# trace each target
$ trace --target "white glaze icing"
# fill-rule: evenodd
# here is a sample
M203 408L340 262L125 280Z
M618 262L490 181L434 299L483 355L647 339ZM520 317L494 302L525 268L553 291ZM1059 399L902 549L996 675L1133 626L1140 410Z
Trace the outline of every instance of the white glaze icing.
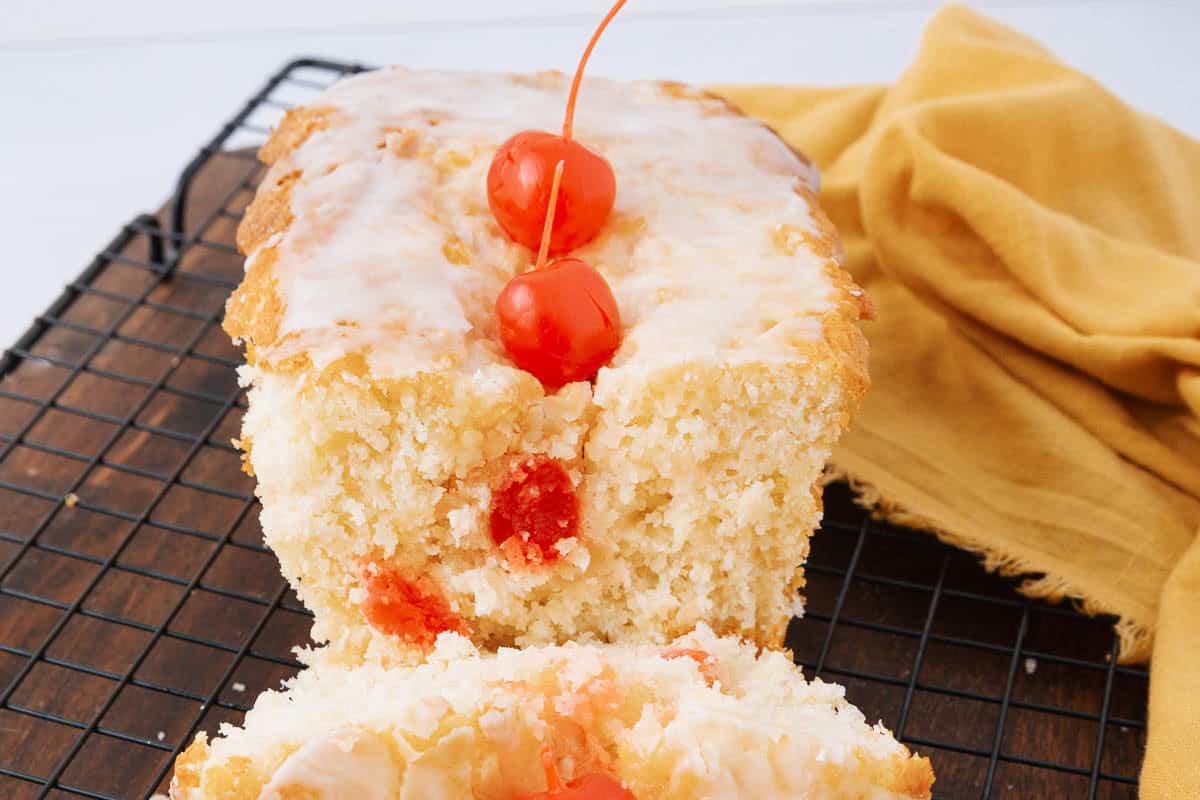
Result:
M540 81L499 74L430 72L394 68L350 78L333 87L311 105L335 109L329 123L275 165L271 174L304 171L291 192L292 225L268 242L279 250L274 272L284 308L276 346L259 349L264 362L306 351L318 367L350 352L364 352L373 373L381 377L456 366L469 370L510 364L496 340L492 304L508 278L529 267L530 251L507 240L491 217L486 198L486 172L497 146L520 129L559 130L568 82L560 76ZM580 93L575 137L604 155L614 167L618 188L613 217L597 240L575 252L605 274L619 302L625 337L611 367L636 369L688 360L786 361L796 340L817 338L834 289L822 269L822 258L803 246L789 255L772 242L780 224L816 234L808 203L795 190L799 180L815 187L816 173L759 122L725 111L717 99L679 99L652 82L622 83L589 78ZM452 234L468 248L470 264L452 263L443 250Z

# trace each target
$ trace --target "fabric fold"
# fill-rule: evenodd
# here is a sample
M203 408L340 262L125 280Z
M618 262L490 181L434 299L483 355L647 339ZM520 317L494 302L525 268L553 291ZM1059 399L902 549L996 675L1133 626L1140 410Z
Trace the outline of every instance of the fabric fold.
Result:
M879 319L867 325L873 385L861 417L834 455L834 471L856 484L864 501L887 518L924 528L981 556L989 569L1026 576L1025 593L1115 615L1125 662L1153 658L1149 743L1141 793L1148 798L1200 797L1200 633L1200 215L1200 143L1133 109L1033 41L963 7L950 6L930 21L915 61L894 85L820 89L773 86L721 87L716 92L770 125L823 169L822 204L844 236L846 266L870 294Z

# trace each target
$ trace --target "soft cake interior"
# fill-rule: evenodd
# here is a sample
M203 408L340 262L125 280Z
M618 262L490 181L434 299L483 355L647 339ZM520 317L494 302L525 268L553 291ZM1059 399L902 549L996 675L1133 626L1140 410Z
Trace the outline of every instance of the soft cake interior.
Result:
M820 519L819 494L813 489L845 412L817 365L759 366L685 366L599 384L598 399L587 384L575 384L547 397L535 381L437 377L377 384L336 368L323 375L265 373L257 377L245 423L269 540L300 596L317 613L313 635L356 657L369 650L392 657L407 644L362 623L363 569L367 563L384 563L408 575L429 575L477 641L492 646L565 641L572 638L666 642L704 620L718 630L778 645L787 620L797 611L809 536ZM565 464L578 489L582 519L578 541L554 564L519 570L507 563L488 532L493 489L514 459L541 452Z
M911 754L880 725L870 726L837 685L806 681L783 653L755 655L754 648L700 629L668 648L567 646L504 651L482 658L462 638L445 635L425 666L386 670L367 665L345 670L325 663L298 676L285 691L263 693L241 728L226 726L211 744L202 736L179 758L171 791L173 800L239 800L319 797L361 800L511 800L547 790L542 754L548 754L563 782L598 773L615 777L639 799L682 800L705 797L830 800L918 800L929 797L933 776L928 759Z
M802 566L821 509L814 485L835 441L853 414L866 385L864 340L853 322L865 311L860 292L838 266L836 237L815 201L813 170L769 131L715 99L674 84L586 82L576 131L611 160L618 179L617 203L603 233L575 253L604 274L620 304L624 341L598 377L547 394L532 376L514 367L498 342L492 304L507 279L530 267L531 253L507 239L490 216L484 194L487 164L515 122L553 129L567 88L562 77L436 73L390 70L346 80L313 106L290 113L261 153L272 166L238 234L248 258L246 279L230 301L225 327L247 346L250 402L241 440L258 483L264 530L286 576L317 617L313 635L346 660L407 658L433 641L379 620L370 609L396 616L397 604L376 602L382 581L403 581L409 604L488 646L584 640L665 642L699 622L779 647L787 621L799 609ZM578 526L539 564L492 536L497 501L534 458L552 462L578 502Z

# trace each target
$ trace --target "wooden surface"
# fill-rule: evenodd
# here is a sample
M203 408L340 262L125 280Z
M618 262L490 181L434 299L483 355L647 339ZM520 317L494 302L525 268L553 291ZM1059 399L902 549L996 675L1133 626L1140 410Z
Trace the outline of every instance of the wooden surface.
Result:
M45 777L61 760L83 732L47 718L59 717L90 725L111 695L116 697L98 722L108 735L88 734L60 781L102 795L136 799L149 793L169 756L196 724L211 733L221 721L236 721L255 695L293 673L288 651L306 640L309 621L283 585L273 558L262 550L251 485L227 444L237 431L242 408L170 393L163 386L224 397L238 393L231 368L195 356L237 357L217 325L150 308L84 295L63 312L60 319L104 330L128 311L118 333L190 351L178 356L53 325L31 349L34 354L89 368L81 373L25 358L0 383L3 390L42 400L56 397L53 409L2 398L0 412L0 480L54 497L76 494L76 506L0 488L0 692L27 666L28 654L49 645L0 710L0 767ZM827 492L829 528L814 540L807 618L793 624L788 640L810 676L823 654L824 677L845 684L849 696L868 716L896 728L904 716L904 736L975 751L918 745L935 763L938 797L974 798L983 792L1001 714L1000 753L1068 766L1084 774L1002 761L996 766L991 798L1086 797L1105 692L1112 635L1107 623L1053 613L1039 603L1025 608L1009 582L985 575L970 558L919 534L865 524L863 514L837 485ZM201 172L192 191L189 225L198 225L220 206L229 212L202 235L215 244L190 246L179 270L237 280L241 261L230 249L237 216L251 195L237 186L254 166L242 158L219 157ZM1144 740L1145 677L1141 672L1115 670L1101 772L1135 776ZM225 288L175 277L153 288L148 299L215 315L224 300ZM99 270L90 286L134 297L157 281L153 273L113 261ZM40 786L0 774L0 798L36 798ZM222 490L220 494L112 469L114 463ZM65 407L136 419L141 431L86 418ZM1135 798L1135 787L1102 779L1097 798ZM41 452L28 443L59 447L99 459L96 466ZM147 257L147 238L139 235L122 253L137 260ZM156 385L144 388L95 373L117 371ZM154 431L172 430L203 438L197 446ZM1071 662L1028 661L1026 651L1075 659ZM856 577L843 593L843 574L853 559ZM99 506L137 516L126 521L95 510ZM1001 703L1011 676L1011 703Z

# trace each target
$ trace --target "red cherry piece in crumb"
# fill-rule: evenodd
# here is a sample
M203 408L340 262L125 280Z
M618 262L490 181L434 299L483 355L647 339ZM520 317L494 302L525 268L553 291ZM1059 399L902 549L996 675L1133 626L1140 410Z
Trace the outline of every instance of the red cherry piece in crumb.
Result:
M592 773L584 775L564 785L559 776L551 748L547 746L542 749L541 758L546 777L547 791L518 796L515 800L636 800L635 796L614 777L603 773Z
M571 478L560 462L541 453L527 457L516 464L501 486L493 494L490 516L491 537L512 564L519 566L555 561L560 555L554 545L560 540L578 535L579 517L579 503Z
M430 577L422 575L415 578L405 577L395 570L376 566L367 569L364 574L366 597L361 607L369 625L386 634L396 636L412 644L428 649L432 647L439 633L452 631L468 635L467 625L452 609L437 585Z
M709 653L701 649L695 648L676 648L672 647L662 652L662 657L667 660L682 658L688 658L695 661L708 686L712 686L717 680L717 666L715 658Z
M525 272L515 277L505 286L497 300L496 309L500 338L515 364L538 378L551 391L573 381L589 379L610 360L621 342L621 324L617 303L605 279L593 267L578 259L566 258L551 263L544 268Z
M557 162L564 162L561 188L555 206L555 218L548 251L552 256L580 247L593 239L604 225L615 202L616 182L612 167L607 160L578 142L550 132L528 130L514 135L499 148L493 159L487 178L487 193L489 205L496 220L509 237L533 250L538 248L550 200L552 179Z
M593 773L576 779L557 789L521 796L516 800L636 800L636 797L615 778L602 773Z

